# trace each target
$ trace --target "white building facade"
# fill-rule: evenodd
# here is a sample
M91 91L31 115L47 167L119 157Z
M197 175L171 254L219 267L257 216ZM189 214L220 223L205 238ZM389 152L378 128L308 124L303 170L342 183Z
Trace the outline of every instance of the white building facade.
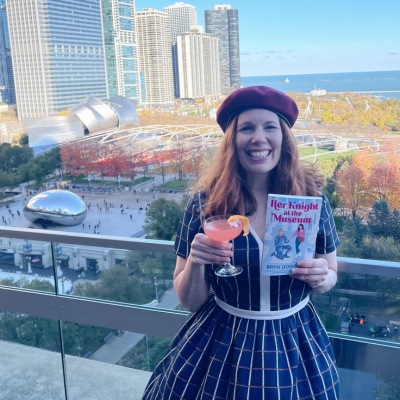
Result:
M179 75L178 66L177 43L177 35L190 31L190 26L197 26L197 12L195 6L181 2L177 2L172 5L165 7L164 10L169 17L170 35L173 68L174 84L174 91L175 97L179 97Z
M180 98L187 98L191 99L202 98L216 99L220 94L220 74L219 51L219 39L213 35L207 34L202 32L201 27L192 27L190 32L181 34L177 36L177 43L178 65L179 74Z
M139 71L143 85L142 90L142 104L151 107L171 107L174 103L174 94L173 71L171 52L169 18L167 13L153 9L146 8L136 13L136 19Z

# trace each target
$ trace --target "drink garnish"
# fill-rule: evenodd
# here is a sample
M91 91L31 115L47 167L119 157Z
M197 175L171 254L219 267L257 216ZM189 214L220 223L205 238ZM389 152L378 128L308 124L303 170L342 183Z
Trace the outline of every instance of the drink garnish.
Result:
M243 236L247 236L249 233L250 232L249 227L250 226L248 218L242 215L232 215L227 221L228 223L239 222L242 227L243 231Z

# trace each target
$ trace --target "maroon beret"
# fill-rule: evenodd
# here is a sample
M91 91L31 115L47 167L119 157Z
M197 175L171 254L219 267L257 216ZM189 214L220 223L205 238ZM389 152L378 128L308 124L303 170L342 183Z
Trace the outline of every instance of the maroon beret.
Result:
M225 99L217 111L217 122L225 133L225 131L234 117L245 110L259 108L269 110L277 114L285 120L291 128L293 126L299 113L298 107L292 98L282 92L272 88L264 86L251 86L236 90Z

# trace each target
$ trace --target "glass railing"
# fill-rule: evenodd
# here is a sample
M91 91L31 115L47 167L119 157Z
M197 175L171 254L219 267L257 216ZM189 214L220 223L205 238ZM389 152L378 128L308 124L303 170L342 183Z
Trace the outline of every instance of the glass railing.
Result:
M0 385L6 393L18 393L15 398L24 399L37 392L44 399L120 398L125 399L139 398L152 370L164 354L169 342L190 314L182 310L172 288L172 276L175 262L172 253L172 242L81 234L73 234L44 230L1 227L0 232L0 361ZM367 399L384 398L384 393L398 390L400 344L396 327L400 322L400 306L399 297L400 267L397 263L339 258L339 282L333 290L323 295L314 295L313 300L332 340L341 374L343 399L363 398Z

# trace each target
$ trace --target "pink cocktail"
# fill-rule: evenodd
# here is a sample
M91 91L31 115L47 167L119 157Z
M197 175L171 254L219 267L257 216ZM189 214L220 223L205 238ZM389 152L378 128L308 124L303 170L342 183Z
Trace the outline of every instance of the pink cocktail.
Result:
M215 241L219 241L224 242L231 240L237 237L241 232L243 228L240 222L236 221L229 223L228 220L230 216L216 216L205 219L204 228L205 234L210 238ZM242 272L243 268L239 266L234 266L228 262L215 271L215 274L221 277L229 277L237 275Z
M237 237L242 231L242 227L237 223L228 223L226 219L216 219L206 222L204 229L207 236L216 241L228 241L233 239Z

